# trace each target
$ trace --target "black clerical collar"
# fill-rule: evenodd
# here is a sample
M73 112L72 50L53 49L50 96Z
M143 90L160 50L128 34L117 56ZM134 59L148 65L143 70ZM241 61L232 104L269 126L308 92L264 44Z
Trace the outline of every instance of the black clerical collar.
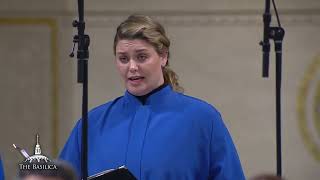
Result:
M142 96L135 96L143 105L145 104L148 97L153 94L159 91L165 87L166 87L167 84L164 83L158 87L147 94Z

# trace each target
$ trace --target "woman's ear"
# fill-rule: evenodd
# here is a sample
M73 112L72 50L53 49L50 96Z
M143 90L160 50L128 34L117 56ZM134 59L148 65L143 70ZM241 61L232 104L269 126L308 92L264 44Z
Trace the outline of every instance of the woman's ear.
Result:
M168 52L169 51L165 50L160 54L161 66L164 67L167 65L168 59Z

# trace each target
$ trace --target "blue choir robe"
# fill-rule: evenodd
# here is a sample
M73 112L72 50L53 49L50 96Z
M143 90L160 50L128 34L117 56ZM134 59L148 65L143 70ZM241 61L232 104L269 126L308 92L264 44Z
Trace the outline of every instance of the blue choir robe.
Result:
M4 180L5 179L4 176L4 172L1 158L0 156L0 180Z
M171 86L167 86L149 96L144 104L133 95L128 92L124 95L114 100L95 108L89 112L88 131L88 174L92 175L108 169L113 169L125 165L133 174L138 180L241 180L245 179L236 149L218 111L212 106L201 100L178 93L172 90ZM81 129L82 123L78 121L60 155L60 158L71 163L80 175L81 171Z

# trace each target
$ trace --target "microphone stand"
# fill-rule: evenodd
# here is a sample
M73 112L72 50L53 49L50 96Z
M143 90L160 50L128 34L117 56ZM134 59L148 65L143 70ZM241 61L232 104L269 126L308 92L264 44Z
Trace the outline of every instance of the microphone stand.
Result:
M262 77L267 78L269 74L269 56L270 48L269 39L274 40L274 45L276 56L276 148L277 170L277 176L282 177L282 162L281 139L281 86L282 64L282 42L284 37L285 31L281 26L276 6L274 0L272 1L275 11L277 17L278 27L270 27L271 18L270 9L270 0L265 0L265 13L263 14L264 28L264 40L259 43L262 47L263 55L263 66Z
M73 36L73 50L69 56L74 58L74 52L75 44L78 43L77 56L78 61L77 66L77 82L83 84L82 109L82 133L81 156L81 175L82 179L87 180L88 174L88 162L87 164L88 156L88 63L89 53L88 49L90 42L89 36L84 33L85 28L84 15L84 0L78 0L78 4L79 20L73 20L72 26L78 29L78 35Z

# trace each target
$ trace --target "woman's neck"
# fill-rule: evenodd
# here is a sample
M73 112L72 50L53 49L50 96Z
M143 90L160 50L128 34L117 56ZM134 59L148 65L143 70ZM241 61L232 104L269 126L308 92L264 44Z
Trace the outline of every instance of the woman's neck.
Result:
M143 105L145 104L148 97L153 94L159 91L164 88L167 84L163 83L163 84L153 90L145 95L139 96L135 96L137 99L138 97L138 99Z

